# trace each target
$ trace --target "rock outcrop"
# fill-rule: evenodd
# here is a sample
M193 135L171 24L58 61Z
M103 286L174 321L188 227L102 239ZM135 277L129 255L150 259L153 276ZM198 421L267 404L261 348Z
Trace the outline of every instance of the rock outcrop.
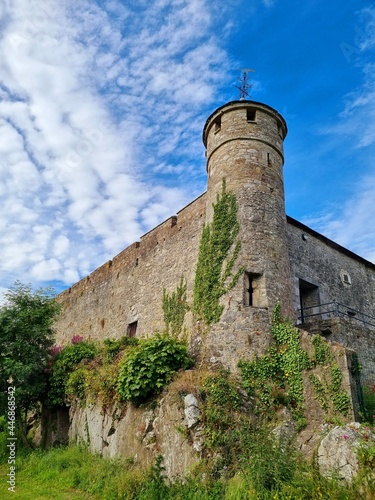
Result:
M359 468L359 462L358 453L361 447L375 445L375 434L371 432L368 428L364 428L358 423L351 423L341 427L336 427L329 432L320 443L317 458L320 474L329 477L335 476L347 482L351 482L358 472Z

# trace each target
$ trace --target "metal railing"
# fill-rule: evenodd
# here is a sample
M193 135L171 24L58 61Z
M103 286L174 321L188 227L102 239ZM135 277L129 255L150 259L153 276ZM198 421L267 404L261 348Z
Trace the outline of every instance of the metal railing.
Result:
M328 319L332 317L345 317L353 320L358 321L367 326L375 327L375 317L371 316L353 308L335 301L327 303L318 304L302 308L298 310L298 320L303 323L310 318Z

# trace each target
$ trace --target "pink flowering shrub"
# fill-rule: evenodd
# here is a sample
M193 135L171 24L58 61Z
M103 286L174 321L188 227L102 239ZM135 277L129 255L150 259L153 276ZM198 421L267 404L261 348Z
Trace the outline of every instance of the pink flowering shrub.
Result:
M71 343L74 345L80 343L84 341L84 338L82 336L78 335L74 335L71 340Z

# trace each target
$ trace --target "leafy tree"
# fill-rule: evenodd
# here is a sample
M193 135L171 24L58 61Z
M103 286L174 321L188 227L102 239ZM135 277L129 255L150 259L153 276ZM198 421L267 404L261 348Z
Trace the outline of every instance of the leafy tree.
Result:
M7 389L11 384L15 389L17 422L22 440L27 444L26 433L27 433L26 422L28 412L33 409L42 398L46 390L48 381L48 363L51 357L49 351L53 344L53 322L61 306L53 299L53 292L51 288L42 288L33 292L31 285L25 285L17 281L5 294L5 303L0 306L0 377L1 391L0 408L5 414L7 402Z

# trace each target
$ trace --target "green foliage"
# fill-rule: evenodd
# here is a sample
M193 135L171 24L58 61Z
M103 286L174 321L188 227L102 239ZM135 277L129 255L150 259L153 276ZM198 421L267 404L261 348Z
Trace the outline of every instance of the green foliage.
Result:
M108 460L77 446L53 448L47 451L37 450L23 454L19 449L16 490L16 498L22 500L33 500L39 498L55 498L61 500L81 499L166 500L310 500L318 499L331 500L356 500L360 498L373 498L373 491L371 483L368 479L373 470L366 464L367 475L362 474L350 484L343 484L321 477L313 466L308 464L289 446L282 446L273 439L266 430L254 429L247 450L247 458L231 476L217 478L212 476L211 468L203 462L187 479L168 482L164 479L161 457L152 468L142 469L135 466L131 457L124 460ZM0 468L0 475L5 478L10 469L5 459ZM373 463L371 450L368 455L359 458L367 463Z
M313 361L320 365L325 365L330 363L333 361L333 357L332 353L329 348L329 346L327 342L324 338L319 335L313 335L312 339L312 343L314 347L314 354Z
M271 347L264 356L260 357L248 362L241 362L239 365L241 371L244 387L247 391L249 396L256 398L258 404L256 411L263 413L267 413L272 416L274 411L277 409L279 400L285 401L287 397L285 383L283 377L283 373L280 367L280 357L276 348Z
M342 374L338 364L332 364L329 377L327 373L319 376L323 378L323 381L316 374L310 374L309 378L311 383L314 388L316 398L327 415L335 415L340 414L344 416L347 415L351 405L350 399L342 387Z
M223 371L207 378L202 388L204 433L205 433L205 445L212 449L219 449L222 447L233 446L238 440L236 424L240 421L241 397L236 386L232 380L230 380L228 372Z
M203 475L206 479L204 487L209 489L211 483L208 479L222 485L221 498L230 500L247 499L280 499L312 499L318 498L337 499L355 499L363 483L362 479L350 486L341 486L333 480L322 478L314 467L306 463L296 450L295 445L285 437L277 439L261 418L254 418L252 410L238 383L225 372L220 372L208 377L203 384L200 395L202 399L201 409L206 451L206 458L197 468L195 476L201 483ZM362 457L368 465L372 459L371 452L366 450ZM261 374L265 365L258 369Z
M239 229L239 224L237 218L238 209L235 195L226 191L225 179L223 178L222 193L217 195L217 201L213 205L213 222L204 226L201 237L194 287L193 307L195 314L209 325L219 321L224 307L218 303L220 298L237 283L239 276L243 271L243 267L233 274L234 265L240 250L240 241L235 242ZM231 256L228 255L234 244Z
M26 415L40 400L46 391L48 379L47 369L50 358L49 350L53 343L53 322L60 309L60 307L53 298L52 289L44 288L33 291L30 285L25 285L18 282L5 294L6 301L0 308L0 383L1 387L0 406L1 413L5 408L5 392L10 382L15 387L16 407L21 434L25 440L26 426Z
M312 385L314 387L316 398L319 402L322 408L327 413L329 409L329 405L327 391L324 385L315 374L310 374L309 378Z
M100 400L103 410L117 400L117 384L119 372L119 362L114 362L112 363L99 364L96 366L90 366L85 373L85 381L84 388L85 392L83 396L87 403L94 403ZM68 381L71 382L71 376Z
M375 384L371 384L373 385L365 385L363 388L363 401L365 410L364 414L365 413L364 417L366 421L372 424L374 423L375 417Z
M106 339L103 341L104 353L104 361L108 363L112 362L115 357L124 349L130 346L134 346L138 344L138 339L134 337L123 336L119 339Z
M331 375L328 381L322 381L316 374L310 373L309 378L315 391L316 397L325 412L346 415L350 407L350 399L342 387L342 376L340 368L333 362L334 358L327 342L319 336L313 336L312 341L314 347L313 360L309 358L308 353L302 349L298 330L289 323L281 319L279 305L274 310L274 318L271 331L274 342L272 346L268 348L264 356L255 359L249 362L241 362L239 366L241 370L244 386L250 395L256 399L258 413L265 414L272 419L275 412L281 406L287 406L296 420L300 429L307 423L304 414L304 388L303 373L312 369L317 365L331 365Z
M53 367L47 403L50 407L64 404L66 400L77 398L81 404L94 403L99 399L104 409L118 399L125 401L131 400L139 404L151 395L159 392L165 385L169 383L174 373L180 369L190 367L192 362L187 353L187 347L185 343L165 334L159 334L147 340L140 340L126 337L116 340L105 340L102 347L91 341L84 341L64 347L57 355Z
M375 441L373 437L374 436L375 428L372 428L373 432L371 432L369 427L365 426L361 426L360 432L362 437L360 443L357 453L358 458L362 466L373 471L375 467Z
M73 377L70 387L71 392L75 384L79 390L81 394L84 390L84 382L75 379L76 376L71 373L82 360L92 360L98 353L98 346L92 341L83 341L78 343L65 346L56 357L53 367L48 395L46 402L49 407L64 405L67 393L68 383L71 376Z
M138 339L131 337L123 337L119 339L105 339L102 346L93 342L81 342L65 347L56 358L56 362L54 366L49 395L49 402L50 406L62 404L67 399L78 399L81 405L95 402L100 399L103 410L117 399L117 382L119 371L118 367L122 353L138 344Z
M84 366L85 367L80 367L74 370L69 374L65 384L65 395L69 398L73 397L78 398L81 402L85 401L86 395L86 379L89 373L88 368Z
M331 368L331 379L332 381L329 389L335 411L340 413L346 416L351 406L350 398L342 388L342 374L340 369L337 364L333 364Z
M190 308L187 302L187 284L185 279L181 276L177 289L169 295L165 288L163 291L162 305L164 314L164 321L167 333L173 335L177 335L181 332L184 319L186 313Z
M117 391L121 399L125 401L130 400L138 404L146 399L153 394L159 393L171 380L174 374L180 369L185 369L192 366L192 359L188 356L187 347L185 343L173 337L163 334L158 334L148 339L140 340L139 345L129 350L120 366L118 381Z
M313 362L317 365L331 366L330 377L323 375L324 381L314 374L309 375L310 381L314 387L316 398L319 402L323 410L327 413L347 415L351 405L350 399L342 387L342 374L338 365L334 363L334 357L326 340L319 335L312 336L312 343L314 347Z
M253 430L253 439L249 440L248 449L249 463L248 461L247 473L250 475L252 484L257 493L265 495L270 491L281 490L285 483L292 483L296 472L297 466L296 460L297 456L296 451L290 443L280 441L265 427L257 427L256 434Z
M280 318L280 308L276 305L271 333L275 344L267 350L265 355L250 362L241 362L239 366L241 370L244 386L252 396L257 399L259 413L267 413L272 418L272 412L282 405L288 406L300 427L305 425L304 409L303 382L302 372L311 368L312 364L307 353L301 348L298 330L289 323Z

